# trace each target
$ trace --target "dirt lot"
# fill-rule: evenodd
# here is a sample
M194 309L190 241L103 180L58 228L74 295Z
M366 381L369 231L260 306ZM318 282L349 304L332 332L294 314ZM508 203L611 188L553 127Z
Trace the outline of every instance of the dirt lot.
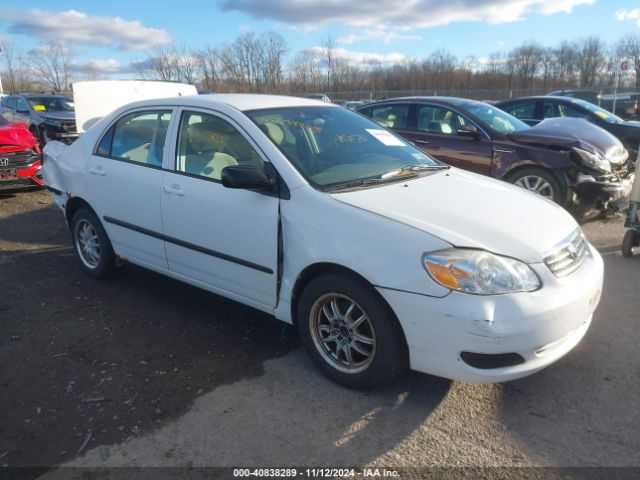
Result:
M409 373L384 390L364 394L341 389L321 377L301 351L294 330L262 313L130 265L113 278L105 282L87 278L77 266L64 221L43 190L0 197L0 466L110 465L161 466L313 465L330 466L374 464L396 466L437 465L509 466L528 465L585 466L603 465L640 467L640 351L637 347L640 303L640 258L624 259L618 254L623 231L621 219L591 222L583 228L605 258L606 278L602 301L588 335L575 351L557 364L532 377L502 385L470 385Z

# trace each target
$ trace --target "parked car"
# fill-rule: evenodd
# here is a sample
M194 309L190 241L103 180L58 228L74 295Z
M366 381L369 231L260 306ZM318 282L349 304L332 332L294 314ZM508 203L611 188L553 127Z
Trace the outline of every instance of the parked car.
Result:
M312 94L307 94L306 93L305 98L314 99L329 103L333 103L330 97L326 94L322 93L310 93Z
M349 387L366 388L381 384L409 365L414 370L467 381L498 382L529 375L552 363L570 351L586 333L599 300L603 277L603 262L570 215L555 204L510 185L444 165L368 119L349 110L323 102L291 97L219 94L148 100L125 105L96 123L71 146L52 141L45 148L44 174L47 186L68 223L80 266L91 276L103 277L112 272L119 258L241 302L295 325L311 358L327 376Z
M586 101L574 98L541 96L543 97L526 97L499 103L495 105L530 125L535 125L548 118L564 117L583 118L607 131L619 139L628 151L633 162L635 162L638 154L638 148L640 144L640 121L626 121L606 110Z
M556 90L548 93L547 96L559 96L564 97L581 99L591 103L597 104L599 100L600 95L600 91L590 90L570 89L568 90Z
M639 107L640 97L640 92L621 92L623 93L609 94L604 94L599 96L598 105L606 110L615 114L625 121L640 119L640 111Z
M571 119L558 119L544 122L535 128L491 105L477 101L446 97L411 97L393 99L364 106L357 110L381 125L394 131L417 146L424 152L448 164L506 181L573 209L579 217L587 211L624 208L630 194L632 172L628 160L628 154L619 141L603 130L583 120Z
M73 101L66 96L55 94L18 93L8 95L2 99L0 106L0 113L13 122L21 122L26 124L30 132L37 138L42 146L50 140L57 140L67 143L73 142L78 136L75 119Z
M352 101L347 101L341 106L343 106L348 109L353 110L366 104L364 103L366 102L359 100L350 100Z
M0 115L0 194L21 189L37 187L43 185L41 173L41 152L37 141L27 129L25 124L18 124L7 121L4 117Z

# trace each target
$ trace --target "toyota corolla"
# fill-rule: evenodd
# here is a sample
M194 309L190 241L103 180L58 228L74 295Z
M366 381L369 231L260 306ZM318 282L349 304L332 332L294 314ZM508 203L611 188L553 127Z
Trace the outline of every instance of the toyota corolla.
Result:
M72 145L52 142L45 147L44 177L51 194L66 218L80 266L92 277L106 277L124 260L257 308L297 327L302 343L318 367L330 378L352 388L369 388L381 384L406 368L454 379L476 382L499 382L530 375L566 355L585 336L601 294L603 262L571 216L554 203L517 187L443 164L359 114L316 100L261 95L199 95L131 103L102 118Z

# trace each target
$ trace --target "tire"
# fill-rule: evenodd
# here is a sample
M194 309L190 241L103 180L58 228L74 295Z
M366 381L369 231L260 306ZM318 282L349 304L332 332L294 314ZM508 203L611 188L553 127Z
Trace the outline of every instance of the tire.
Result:
M506 177L508 182L544 197L557 203L562 205L564 200L563 193L560 183L553 173L542 168L534 167L526 167Z
M115 268L116 261L116 257L109 239L105 231L97 217L93 212L83 207L75 213L72 219L71 226L72 241L76 255L83 270L89 275L95 278L106 278L112 274Z
M408 360L407 349L401 329L394 314L369 286L349 276L336 274L326 274L313 279L302 292L297 305L297 327L304 347L318 368L330 379L346 387L361 390L373 388L389 381L407 367Z
M634 254L634 247L638 246L640 234L634 230L628 229L625 233L622 244L622 252L623 256L628 257L632 257Z

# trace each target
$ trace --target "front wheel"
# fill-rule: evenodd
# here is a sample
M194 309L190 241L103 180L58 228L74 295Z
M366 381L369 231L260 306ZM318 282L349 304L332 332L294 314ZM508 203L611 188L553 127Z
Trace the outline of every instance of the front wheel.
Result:
M563 204L562 190L559 182L551 172L541 168L524 168L509 176L506 180L511 183L559 204Z
M297 326L302 342L313 361L327 377L349 388L366 389L375 387L390 380L406 366L407 360L406 348L401 329L394 315L370 287L350 277L341 275L323 275L312 280L302 292L297 306Z
M83 208L77 211L74 215L71 224L72 240L76 254L84 271L89 275L96 278L106 278L113 272L116 262L116 257L106 233L97 217L92 211Z

